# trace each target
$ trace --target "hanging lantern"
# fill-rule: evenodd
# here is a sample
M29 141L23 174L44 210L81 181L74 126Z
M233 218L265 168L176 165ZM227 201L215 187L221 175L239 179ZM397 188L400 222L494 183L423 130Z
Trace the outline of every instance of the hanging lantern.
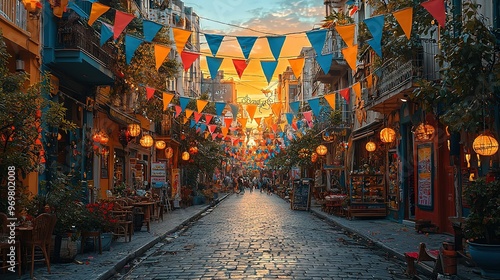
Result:
M95 133L94 134L92 138L94 142L99 143L101 139L101 134L97 132Z
M144 135L140 140L140 145L146 148L148 148L152 147L154 141L151 135L146 134L148 135Z
M168 159L172 158L173 154L173 148L169 147L168 146L165 150L165 157Z
M128 131L130 132L130 136L135 137L137 137L141 132L141 128L139 124L133 123L128 125Z
M190 154L186 151L182 153L182 156L181 156L184 161L188 161L190 158Z
M166 145L165 141L161 140L157 141L156 140L155 145L156 149L163 150L161 149L165 149Z
M434 135L435 130L433 126L432 125L421 123L423 124L418 125L414 132L415 138L418 141L428 141L432 139Z
M311 155L311 162L315 163L318 159L318 154L315 152L314 151Z
M59 132L57 135L57 139L59 142L62 138L62 136Z
M327 154L328 150L326 146L324 145L319 145L316 149L316 153L320 156L325 156Z
M396 134L394 130L391 128L385 128L380 131L380 140L385 143L392 143L395 139Z
M99 142L104 145L106 145L107 144L109 140L109 136L105 133L101 133L100 137L100 141Z
M370 141L368 143L367 142L365 147L368 152L372 152L376 150L376 144L374 142Z
M195 146L193 146L189 148L189 154L193 155L198 153L198 148Z
M484 134L480 134L473 142L473 148L476 153L483 156L490 156L494 154L498 151L498 141L493 137L489 135Z

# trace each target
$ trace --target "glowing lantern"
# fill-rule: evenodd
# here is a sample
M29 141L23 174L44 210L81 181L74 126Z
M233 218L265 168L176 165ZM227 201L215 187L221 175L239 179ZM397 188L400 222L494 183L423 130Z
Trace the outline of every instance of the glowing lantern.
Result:
M414 133L415 135L416 140L421 141L427 141L432 139L434 135L435 130L433 126L428 124L423 124L423 123L418 126L417 127Z
M165 149L166 145L165 141L161 140L160 141L156 141L155 145L156 149Z
M94 142L95 142L99 143L101 139L101 134L99 133L95 133L92 138Z
M494 154L498 151L498 141L493 137L488 135L482 134L481 133L473 142L473 148L476 153L483 156L490 156Z
M314 152L311 154L311 162L315 163L318 159L318 154Z
M130 136L134 137L138 136L141 132L141 128L139 124L138 124L133 123L128 125L128 131L130 132Z
M101 133L100 137L100 141L99 142L104 145L106 145L108 143L109 139L108 135L104 133Z
M323 145L319 145L316 149L316 153L320 156L324 156L326 155L328 151L327 147Z
M173 148L169 147L168 146L165 150L165 157L168 159L172 158L173 154Z
M368 152L372 152L376 150L376 144L374 142L370 141L368 143L367 142L365 147Z
M184 161L188 161L190 157L190 154L189 153L185 151L185 152L182 153L182 156L181 156Z
M152 137L149 135L144 135L140 140L140 145L144 147L148 148L152 147L154 141Z
M380 140L385 143L392 143L395 139L395 135L396 137L395 131L391 128L385 128L380 131Z
M189 149L189 154L193 155L197 153L198 153L198 148L195 146L191 147Z

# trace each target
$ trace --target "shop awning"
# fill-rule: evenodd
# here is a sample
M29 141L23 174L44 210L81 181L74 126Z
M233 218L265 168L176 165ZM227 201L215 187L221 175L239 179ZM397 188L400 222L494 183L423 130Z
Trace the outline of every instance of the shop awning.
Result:
M375 121L368 124L366 125L353 131L352 136L352 141L357 141L357 140L365 138L375 134L377 131L381 129L383 125L383 121Z
M112 106L107 105L107 113L110 119L120 124L127 126L128 124L135 123L140 124L141 122L136 118L124 112L123 111Z

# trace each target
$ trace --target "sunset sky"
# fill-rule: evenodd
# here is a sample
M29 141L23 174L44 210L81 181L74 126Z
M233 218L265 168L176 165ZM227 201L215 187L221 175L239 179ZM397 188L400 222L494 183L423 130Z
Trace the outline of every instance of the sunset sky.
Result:
M297 57L303 47L311 46L304 32L320 27L325 15L325 8L322 0L255 0L251 1L237 0L223 0L205 1L187 0L184 5L193 7L193 11L200 17L201 41L201 63L205 78L209 75L205 55L211 55L203 33L225 35L224 39L216 56L225 58L219 70L224 70L225 78L233 77L237 85L238 96L242 97L247 95L254 99L264 98L261 89L275 89L278 74L282 73L289 64L288 59ZM280 57L276 71L270 84L268 84L260 65L260 60L271 60L273 57L265 36L282 35L287 35ZM244 72L241 79L237 75L231 59L245 59L235 36L259 36L252 50L249 57L250 62Z

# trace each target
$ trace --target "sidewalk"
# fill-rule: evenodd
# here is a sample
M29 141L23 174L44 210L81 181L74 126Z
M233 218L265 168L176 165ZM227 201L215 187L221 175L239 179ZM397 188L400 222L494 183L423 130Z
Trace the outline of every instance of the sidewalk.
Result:
M132 260L138 257L167 237L186 226L191 222L196 219L212 206L204 203L204 205L197 205L165 213L163 221L152 221L150 227L150 232L146 231L144 226L140 232L135 232L132 238L131 242L125 242L122 237L117 241L113 242L109 251L103 251L102 256L96 252L92 252L76 255L76 262L63 264L61 263L51 263L51 275L47 271L47 267L39 261L35 266L34 279L69 279L73 280L86 279L108 279L114 275L128 264ZM23 270L23 275L19 279L17 273L0 273L0 278L5 280L24 279L30 279L30 273L29 268ZM228 196L227 194L222 196L214 202L218 203Z
M319 206L313 204L310 211L317 216L335 224L377 246L401 260L405 261L404 253L418 251L418 247L421 242L425 243L428 249L439 249L445 241L450 242L454 242L454 236L447 234L439 234L435 233L429 234L422 234L415 231L414 226L410 225L401 224L385 219L363 219L357 218L350 220L323 212ZM480 275L473 272L474 267L469 267L461 264L460 260L457 260L458 264L457 271L458 276L449 279L458 279L462 280L477 279L482 279ZM432 272L431 268L425 264L417 264L418 276L421 279L430 279Z

